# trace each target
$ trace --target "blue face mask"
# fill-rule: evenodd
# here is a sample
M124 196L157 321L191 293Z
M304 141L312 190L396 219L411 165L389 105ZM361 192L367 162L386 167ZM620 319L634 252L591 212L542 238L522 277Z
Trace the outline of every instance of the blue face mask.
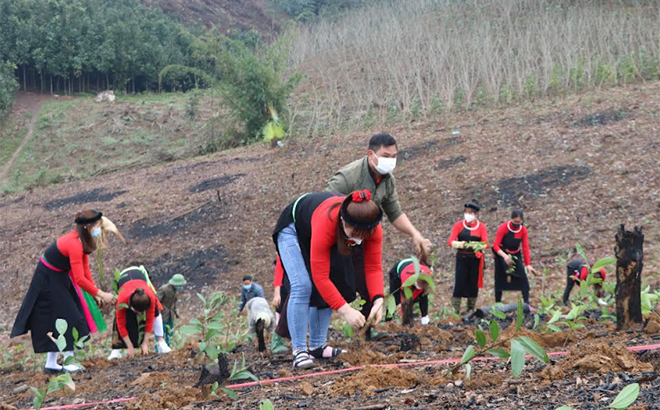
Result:
M242 285L244 290L249 291L251 289L252 285L251 284L249 285L244 285L246 284Z
M96 238L100 236L102 232L102 231L101 227L95 227L90 234L92 238Z

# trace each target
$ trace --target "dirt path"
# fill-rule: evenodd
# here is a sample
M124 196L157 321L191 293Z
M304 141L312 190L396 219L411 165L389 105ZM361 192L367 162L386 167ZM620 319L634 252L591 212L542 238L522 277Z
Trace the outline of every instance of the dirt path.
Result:
M50 96L27 92L19 92L16 96L14 108L10 116L23 115L24 112L28 112L31 114L31 118L28 124L28 133L7 163L3 165L0 171L0 184L4 184L6 181L6 176L14 163L29 141L33 134L33 128L38 118L38 114L45 100L51 98Z

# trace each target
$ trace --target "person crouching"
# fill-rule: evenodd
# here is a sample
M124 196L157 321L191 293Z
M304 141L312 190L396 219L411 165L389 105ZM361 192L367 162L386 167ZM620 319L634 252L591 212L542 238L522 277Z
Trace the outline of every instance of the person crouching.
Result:
M123 271L117 284L119 289L116 307L116 316L113 328L112 351L108 359L111 360L121 358L121 349L126 349L128 358L133 358L135 354L135 347L139 346L141 355L148 355L151 336L156 335L158 352L162 354L172 351L164 340L164 330L161 312L162 307L150 283L146 270L141 266L127 269ZM143 321L144 327L140 328Z
M260 352L266 351L266 345L265 340L266 334L272 334L275 324L274 316L266 299L261 297L254 297L248 301L246 305L247 309L249 324L249 334L256 335L258 342L258 348Z

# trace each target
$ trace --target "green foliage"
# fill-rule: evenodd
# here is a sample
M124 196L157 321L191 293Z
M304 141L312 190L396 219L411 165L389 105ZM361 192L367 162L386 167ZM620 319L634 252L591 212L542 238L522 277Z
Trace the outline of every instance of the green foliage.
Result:
M249 371L246 365L245 356L243 353L240 368L237 361L235 361L231 372L227 380L230 381L251 380L259 382L259 379L253 374ZM223 386L220 386L217 381L212 384L211 390L211 395L218 396L217 391L220 390L233 400L237 400L238 396L234 390Z
M639 395L640 391L640 385L637 383L632 383L624 388L617 396L613 402L608 406L609 408L620 409L624 409L628 407L636 400Z
M230 301L224 293L218 292L207 299L201 294L196 294L204 306L197 318L190 319L189 323L179 328L179 332L185 336L198 336L199 340L200 358L206 357L210 360L215 361L221 353L232 351L243 338L240 329L234 332L233 330L235 323L228 319L223 307L229 305Z
M66 387L73 391L75 390L75 384L72 379L70 373L66 373L55 377L51 378L48 383L47 387L44 389L37 389L31 386L31 389L35 396L33 402L35 410L40 410L47 396L53 393L61 390Z
M488 342L486 333L480 329L475 330L475 339L479 348L477 352L472 344L466 349L459 364L449 369L448 374L455 375L461 366L467 365L472 359L488 354L503 359L511 359L511 366L513 377L518 377L524 368L526 355L530 355L540 361L546 363L551 363L546 351L540 345L530 338L525 336L517 336L522 324L524 315L522 302L519 298L516 322L516 331L513 337L505 339L500 339L500 329L497 320L486 321L490 343ZM502 348L508 341L510 344L510 351ZM466 378L468 373L471 369L466 369Z
M233 129L228 133L226 144L231 145L246 144L258 140L272 117L271 110L281 116L286 113L286 103L292 91L302 78L300 74L295 74L285 79L284 73L288 51L287 39L283 38L266 48L252 48L242 41L224 36L219 36L209 43L208 50L215 58L215 75L221 79L218 88L222 97L222 102L227 108L234 123ZM287 129L286 116L281 119L283 131Z
M197 88L207 88L215 84L216 80L202 70L197 68L176 64L165 66L158 74L158 83L159 89L166 91L188 91Z
M274 406L272 402L268 399L265 399L261 401L259 406L259 410L274 410Z
M18 87L18 85L13 73L15 66L12 64L5 61L2 52L1 41L0 43L0 124L5 117L5 115L13 104L13 94Z
M611 404L607 406L608 408L619 409L624 409L628 408L631 404L635 402L639 395L640 391L640 385L637 383L632 383L624 388L617 396ZM556 410L573 410L573 407L569 406L562 406L555 409Z
M159 7L148 7L138 0L125 0L109 2L104 0L5 0L0 5L0 48L4 54L3 58L17 68L16 73L23 77L21 82L31 83L23 75L41 84L42 91L50 87L50 91L65 92L73 90L75 84L79 92L84 88L83 79L88 88L101 82L105 88L131 91L155 89L158 85L159 73L163 67L174 64L186 64L193 61L191 44L196 41L196 37L180 24L172 20Z

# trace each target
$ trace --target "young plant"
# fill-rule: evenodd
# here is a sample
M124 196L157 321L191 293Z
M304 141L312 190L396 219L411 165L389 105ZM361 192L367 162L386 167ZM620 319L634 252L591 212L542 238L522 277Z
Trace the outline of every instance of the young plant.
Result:
M617 396L612 403L607 406L607 408L616 409L626 409L636 401L640 393L640 385L637 383L632 383L624 388ZM569 406L562 406L555 409L556 410L573 410L573 407Z
M42 407L43 403L48 395L61 390L67 387L74 392L76 386L68 372L59 376L50 379L46 388L42 389L30 387L35 396L33 402L35 410L39 410ZM56 319L55 327L58 333L58 337L54 339L52 332L48 332L48 337L55 343L59 351L62 352L66 349L67 345L65 334L68 329L68 322L64 319ZM78 338L78 331L74 327L72 330L74 337L74 345L84 347L84 343L88 336L81 339ZM74 364L76 360L70 357L65 360L64 365Z
M517 336L522 326L524 317L523 304L519 297L515 327L515 331L514 336L504 339L500 339L500 329L499 324L496 320L486 321L488 324L488 336L480 329L475 330L475 340L479 349L477 351L473 345L468 346L458 364L448 369L447 373L454 376L461 367L465 366L466 379L470 377L471 371L471 365L468 363L475 358L488 354L503 359L510 359L513 377L517 378L521 373L524 368L525 362L525 356L528 354L545 363L549 363L550 360L545 350L532 339L525 336ZM508 350L502 348L509 341L510 349ZM497 311L504 316L503 312L493 309L493 314Z
M254 374L249 371L245 361L245 356L243 353L240 367L238 367L238 362L235 360L233 368L227 380L229 381L252 380L258 382L260 381ZM232 389L222 386L221 387L217 381L212 384L211 390L211 395L216 396L219 389L233 400L237 400L237 396L236 392Z
M199 347L202 359L205 355L210 360L215 361L220 353L232 351L242 338L240 335L240 329L234 334L231 329L232 325L231 321L226 320L224 311L221 309L228 304L229 300L224 293L220 292L213 295L207 299L202 294L197 294L203 305L202 314L196 318L191 319L188 324L181 327L178 331L183 335L190 336L195 335L199 335ZM224 342L221 340L224 335Z
M65 388L69 388L70 390L75 391L75 384L72 379L70 373L64 373L64 374L51 378L48 383L47 387L43 389L38 389L31 386L31 389L35 396L33 400L33 403L35 410L40 410L47 396L53 393L61 390Z

